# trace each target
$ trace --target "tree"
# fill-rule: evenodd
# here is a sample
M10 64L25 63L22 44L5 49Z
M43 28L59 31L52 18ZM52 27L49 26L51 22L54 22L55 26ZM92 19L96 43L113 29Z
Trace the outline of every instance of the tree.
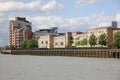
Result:
M23 39L23 40L20 45L20 48L26 48L28 40L27 39Z
M94 45L96 45L97 39L94 34L92 34L89 39L89 43L91 47Z
M11 44L4 47L7 49L15 49L15 47Z
M33 39L30 40L26 39L24 40L23 40L20 46L21 48L25 48L29 49L34 48L38 48L38 44L37 40Z
M27 40L26 48L28 49L32 48L32 45L31 40Z
M35 39L31 39L30 41L31 45L30 48L38 48L38 41Z
M78 41L74 44L77 46L81 45L80 44L80 41Z
M113 39L113 47L116 48L120 48L120 31L119 31L115 33Z
M80 45L79 37L76 37L75 40L76 40L75 43L75 47Z
M81 41L81 45L87 45L87 39L85 38Z
M107 40L107 38L106 34L101 34L99 37L99 41L98 41L100 45L104 46L103 45L105 46L107 43L106 38Z

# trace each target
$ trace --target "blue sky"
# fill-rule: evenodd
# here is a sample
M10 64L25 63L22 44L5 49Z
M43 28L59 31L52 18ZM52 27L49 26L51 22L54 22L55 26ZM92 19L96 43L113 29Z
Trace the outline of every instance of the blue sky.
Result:
M17 16L22 17L26 17L27 19L28 20L32 22L32 26L33 32L39 29L45 28L49 28L53 26L54 26L58 27L58 31L60 32L75 31L86 31L89 29L98 27L102 27L111 25L111 21L115 20L118 21L119 27L120 25L120 0L0 0L0 22L1 23L0 26L0 46L3 45L7 45L9 41L9 21L12 20Z
M80 4L77 8L75 4L78 2L76 1L81 1L81 2L86 0L68 0L70 1L66 0L56 0L59 2L63 4L64 6L64 7L60 14L58 16L58 14L55 16L68 17L66 18L72 17L72 18L76 17L87 16L91 15L95 13L99 13L103 12L107 15L112 15L110 16L115 15L117 15L115 14L120 12L119 7L120 9L120 1L118 0L93 0L96 2L89 4L85 4L85 6L81 6ZM91 0L87 0L85 1L89 1Z

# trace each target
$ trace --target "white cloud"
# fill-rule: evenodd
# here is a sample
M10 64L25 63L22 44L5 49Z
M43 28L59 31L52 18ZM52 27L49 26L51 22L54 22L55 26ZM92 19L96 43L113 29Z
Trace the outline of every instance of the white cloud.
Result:
M116 16L116 20L119 21L120 21L120 14L119 12Z
M42 12L46 13L50 12L49 13L59 12L63 7L63 5L59 3L55 0L50 0L48 3L44 4L44 0L43 1L41 0L35 0L28 2L19 1L13 0L9 0L11 1L7 0L9 1L0 2L0 7L1 5L0 12L22 12L20 13L27 12L31 13L30 12L32 13L35 12L44 13Z
M54 0L53 0L49 2L41 8L42 10L46 12L51 11L49 12L53 11L53 12L58 10L59 12L63 7L63 5L61 4L56 4L58 3Z
M71 18L64 18L60 17L50 16L42 17L44 16L38 16L30 19L33 21L33 26L36 28L33 30L37 30L41 28L49 28L53 26L59 27L59 30L63 32L70 31L85 31L92 28L100 27L109 26L111 25L111 21L116 19L114 18L116 17L111 16L107 16L103 13L98 14L97 12L96 14L94 14L90 16L83 17Z
M30 8L36 8L37 5L39 5L37 4L41 2L37 1L39 2L36 1L32 2L34 1L27 3L21 2L9 1L7 2L0 2L0 6L1 6L0 12L6 12L19 11L26 11L24 10L29 11L30 9L33 10ZM5 5L7 6L4 6Z
M77 8L89 5L97 2L99 0L78 0L75 4L76 9Z
M0 0L0 2L12 1L18 1L18 0ZM19 1L23 1L24 0L20 0Z

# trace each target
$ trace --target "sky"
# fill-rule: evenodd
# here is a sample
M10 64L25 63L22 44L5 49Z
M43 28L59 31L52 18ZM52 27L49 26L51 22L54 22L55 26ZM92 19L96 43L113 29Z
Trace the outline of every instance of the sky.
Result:
M70 31L74 32L77 31L81 31L85 32L90 29L98 27L110 26L111 25L111 21L115 20L118 21L118 25L120 26L120 0L0 0L0 46L4 46L8 44L9 44L9 21L15 19L15 17L26 17L27 20L31 22L32 22L32 31L35 32L35 31L40 29L54 27L58 27L58 32L66 32Z

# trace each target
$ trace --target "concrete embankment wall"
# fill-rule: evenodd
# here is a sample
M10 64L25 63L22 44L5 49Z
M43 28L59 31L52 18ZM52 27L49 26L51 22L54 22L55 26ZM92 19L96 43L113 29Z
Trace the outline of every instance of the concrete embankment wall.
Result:
M12 50L1 50L1 53L7 54L11 54Z
M77 49L79 50L75 49L77 50L73 49L74 50L70 49L65 49L61 50L57 49L59 50L14 50L8 51L11 53L9 54L20 55L32 55L47 56L64 56L79 57L86 57L101 58L120 58L120 50L118 49Z

